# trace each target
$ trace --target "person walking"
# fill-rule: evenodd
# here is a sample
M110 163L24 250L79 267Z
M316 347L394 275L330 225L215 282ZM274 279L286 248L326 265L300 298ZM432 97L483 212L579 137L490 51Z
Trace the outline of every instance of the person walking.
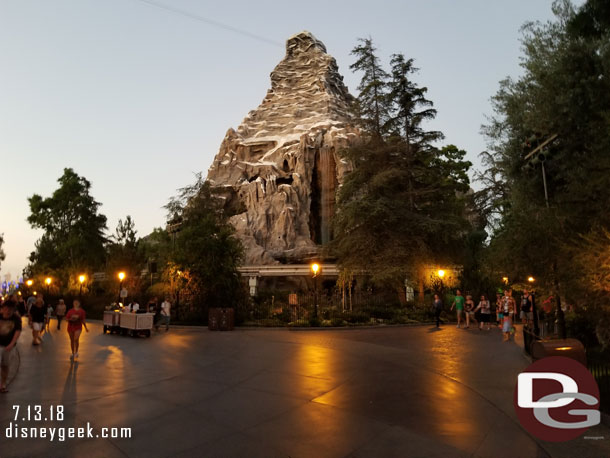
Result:
M47 307L46 306L45 321L45 332L50 332L50 321L52 316L54 312L54 310L50 303L49 303Z
M86 313L81 307L80 300L73 300L73 308L70 309L66 315L66 321L68 322L67 331L69 335L72 353L70 359L73 361L78 358L79 344L79 340L83 326L88 333L89 331L86 325Z
M158 308L159 308L158 303L158 298L156 297L152 297L149 301L147 305L147 312L149 313L153 313L157 314Z
M26 303L26 315L28 315L32 306L36 303L36 301L37 297L33 294L29 296Z
M440 328L440 316L443 308L443 304L438 294L434 294L433 310L435 315L436 325L437 328Z
M490 331L491 306L490 302L487 300L485 295L482 295L475 311L480 311L480 316L479 329L482 330L483 328L483 324L486 323L486 329Z
M533 316L532 297L528 291L529 290L524 290L521 300L521 305L520 318L523 323L528 327L532 327L533 320Z
M166 333L169 329L169 325L171 316L171 304L167 296L161 305L159 320L157 323L157 331L159 326L165 324L166 328Z
M31 307L28 315L30 323L32 327L32 344L37 345L41 344L41 333L43 329L45 321L45 315L46 311L44 307L44 302L42 298L38 297L35 302Z
M60 330L61 328L61 322L65 316L66 312L66 307L65 303L63 299L60 299L57 306L55 311L57 319L57 329Z
M17 309L17 313L22 317L26 316L27 314L27 308L26 303L22 295L20 295L18 300Z
M504 292L504 297L502 298L503 310L503 321L502 330L504 338L502 339L509 342L513 325L513 318L515 306L515 302L511 295L511 291L507 289Z
M503 318L503 304L502 297L503 297L501 293L496 293L496 304L495 302L496 310L496 319L497 327L501 329L502 328Z
M453 302L451 307L451 311L453 311L454 307L456 308L457 318L457 328L460 328L461 326L462 315L464 310L464 306L465 300L461 293L462 292L458 289L456 292L456 296Z
M0 347L1 351L0 360L0 393L8 393L7 383L11 360L11 355L21 334L22 328L22 322L21 318L16 311L17 304L10 300L2 303L0 307Z
M477 324L479 323L478 322L475 317L475 305L471 295L467 295L466 298L465 304L466 326L465 328L469 328L470 322L470 320L472 320Z

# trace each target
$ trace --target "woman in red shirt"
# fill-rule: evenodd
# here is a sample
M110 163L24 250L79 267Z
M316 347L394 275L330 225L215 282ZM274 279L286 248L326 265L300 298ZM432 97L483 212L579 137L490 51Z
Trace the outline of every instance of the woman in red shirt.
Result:
M72 353L69 359L73 360L78 358L79 340L83 325L87 332L89 332L85 322L86 316L85 311L80 306L80 301L74 299L73 304L73 308L68 311L65 318L68 323L67 329L70 339Z

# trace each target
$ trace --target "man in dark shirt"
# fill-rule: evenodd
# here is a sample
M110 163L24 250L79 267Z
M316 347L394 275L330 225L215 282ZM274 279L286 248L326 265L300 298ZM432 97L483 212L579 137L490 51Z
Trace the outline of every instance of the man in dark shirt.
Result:
M0 348L1 352L0 363L0 393L7 393L7 382L10 364L10 357L12 352L21 333L22 326L21 321L21 317L15 312L16 304L12 301L6 301L0 308Z
M33 345L38 345L42 342L41 337L41 333L43 330L45 319L46 310L44 307L44 302L41 297L38 297L35 302L30 309L29 313L29 317L32 328L33 341L32 342Z
M533 320L533 314L532 299L528 291L524 289L521 304L521 310L520 315L521 321L525 323L525 325L531 327Z

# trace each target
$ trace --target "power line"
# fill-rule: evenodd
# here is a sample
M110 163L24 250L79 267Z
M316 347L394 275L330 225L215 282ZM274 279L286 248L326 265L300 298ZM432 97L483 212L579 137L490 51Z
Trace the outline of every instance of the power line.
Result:
M195 20L206 23L213 26L237 33L262 42L276 46L283 47L282 44L262 36L216 21L187 11L163 4L150 0L135 0L173 13L188 17Z

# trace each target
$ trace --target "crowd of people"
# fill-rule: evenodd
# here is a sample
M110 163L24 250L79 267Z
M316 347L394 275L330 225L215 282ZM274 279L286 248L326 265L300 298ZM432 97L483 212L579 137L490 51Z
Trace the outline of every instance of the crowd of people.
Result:
M32 345L41 345L44 332L50 332L50 318L54 311L50 304L45 306L43 295L32 295L25 301L21 295L15 294L4 300L0 299L0 347L2 347L0 383L0 393L8 392L7 383L8 374L10 367L11 355L22 332L23 328L22 319L27 317L28 323L32 331ZM60 329L62 319L65 317L68 322L67 330L70 340L72 352L70 357L72 361L78 358L79 338L83 328L88 332L85 312L80 306L80 301L74 300L71 309L66 312L66 305L62 299L57 306L58 329Z
M5 299L0 296L0 349L1 353L0 366L0 394L8 391L7 382L11 361L11 355L23 330L22 320L26 319L32 333L32 345L37 346L42 344L44 333L51 333L51 318L55 317L57 321L57 330L61 330L62 322L66 320L71 349L70 361L76 361L79 356L79 341L83 328L89 332L86 322L86 313L78 299L72 300L72 306L69 310L64 300L60 298L54 309L50 303L46 304L43 294L32 295L25 300L21 294L14 294ZM163 325L168 332L171 315L171 304L168 297L161 304L154 296L148 303L146 308L140 308L139 304L134 300L124 307L124 311L133 313L144 312L155 313L154 321L156 330Z
M502 330L504 340L508 342L515 331L514 325L516 313L519 309L519 318L525 325L531 327L533 320L534 296L527 290L523 291L519 308L514 298L512 290L507 288L501 293L496 294L495 308L485 295L481 295L478 304L473 300L473 296L468 294L464 297L461 290L457 290L450 311L456 310L457 323L456 327L468 329L472 323L482 330L490 330L494 324ZM435 313L436 326L440 327L440 316L443 309L443 303L439 295L434 294L433 309Z

